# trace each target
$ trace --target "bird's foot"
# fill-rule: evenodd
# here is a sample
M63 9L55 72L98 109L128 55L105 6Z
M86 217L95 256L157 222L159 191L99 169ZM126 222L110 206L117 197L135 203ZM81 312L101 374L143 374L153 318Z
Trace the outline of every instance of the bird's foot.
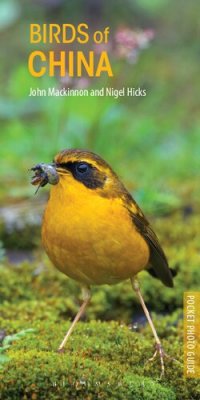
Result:
M63 354L64 352L64 347L59 347L57 350L57 351L59 354Z
M156 343L155 348L156 346L156 349L152 357L148 359L146 363L154 361L154 360L158 355L160 359L161 368L161 372L160 379L162 379L165 373L165 369L164 358L166 358L176 362L179 362L176 359L170 356L166 353L164 351L162 347L161 343Z

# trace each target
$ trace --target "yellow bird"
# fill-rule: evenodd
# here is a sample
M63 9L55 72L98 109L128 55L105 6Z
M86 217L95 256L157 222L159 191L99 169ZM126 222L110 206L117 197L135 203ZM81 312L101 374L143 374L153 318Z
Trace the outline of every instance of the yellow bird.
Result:
M141 271L145 269L152 275L158 278L168 287L173 287L173 278L167 260L156 235L140 208L109 165L99 156L89 151L74 149L66 150L60 152L55 158L52 164L38 164L32 168L35 174L32 180L32 184L42 187L48 183L52 185L48 202L45 211L42 226L42 241L45 249L52 263L62 272L71 278L79 282L83 291L83 302L76 316L64 338L58 350L62 350L76 323L83 313L91 297L90 290L90 285L114 284L129 279L138 297L151 328L156 342L156 350L152 359L159 353L161 364L161 374L164 374L164 358L165 354L149 313L142 296L136 276Z

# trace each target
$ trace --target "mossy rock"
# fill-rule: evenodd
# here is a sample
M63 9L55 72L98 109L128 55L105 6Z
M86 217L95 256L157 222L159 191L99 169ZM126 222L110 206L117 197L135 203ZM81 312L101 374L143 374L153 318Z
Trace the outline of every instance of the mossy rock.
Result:
M56 350L70 323L55 323L46 321L30 325L36 332L27 335L19 340L15 341L7 351L8 360L3 364L0 370L0 386L2 399L72 399L100 399L161 400L186 400L191 399L195 400L199 398L200 388L197 380L184 379L182 373L182 363L166 359L166 375L160 380L160 363L158 359L151 363L145 363L152 354L153 350L153 340L150 342L144 330L143 334L131 331L128 327L120 325L115 322L101 322L79 323L76 327L66 346L64 353L59 354ZM163 340L165 351L181 360L181 342L171 334L168 338Z
M163 387L149 378L142 378L138 375L127 373L121 369L121 371L114 365L110 365L98 364L90 360L81 361L76 357L59 358L53 355L50 360L48 354L43 354L33 355L31 351L24 359L24 365L20 364L13 359L18 371L16 378L12 376L13 370L6 371L6 377L7 385L3 384L2 393L8 399L57 399L61 400L62 398L69 399L107 399L109 398L114 400L121 399L154 400L162 398L164 400L171 400L176 399L175 394L169 389ZM25 372L29 370L30 366L32 371L31 375ZM121 376L119 378L119 371Z
M12 361L15 365L17 369L17 374L13 377L13 369L9 369L5 371L6 379L2 385L2 394L5 399L60 399L92 399L118 399L157 400L161 398L164 400L171 400L176 399L175 395L172 390L163 387L149 378L143 378L134 374L127 374L123 367L119 370L115 365L103 363L98 363L89 359L79 360L77 356L59 357L56 355L51 355L38 352L37 355L30 351L24 358L24 354L17 354L17 358L13 357ZM24 359L23 365L19 360L19 357Z
M153 364L144 364L153 352L153 339L149 326L138 325L138 330L134 330L131 324L129 330L124 323L130 323L135 312L140 306L128 282L112 287L95 288L93 298L86 315L88 319L96 318L109 319L114 318L120 322L100 322L78 323L68 343L64 354L58 355L56 350L69 325L66 319L75 315L78 308L79 286L52 267L46 259L39 258L35 263L24 263L16 267L6 264L1 267L1 277L0 290L2 302L0 309L0 325L7 335L29 328L35 328L35 333L13 343L11 347L1 355L7 355L8 359L2 365L0 381L1 387L2 399L59 399L63 398L76 399L148 399L158 399L197 400L200 394L197 381L183 379L182 365L166 359L166 374L164 379L160 382L160 365L158 360ZM165 349L169 354L181 361L182 347L183 326L181 316L183 310L176 307L176 311L169 313L164 317L157 313L153 314L154 322ZM164 295L163 286L145 273L141 284L145 287L145 279L150 280L151 285L160 285ZM147 285L144 296L148 294Z
M8 204L0 208L0 238L4 245L8 249L31 249L39 245L40 241L41 232L41 225L42 215L44 210L44 206L46 199L45 195L40 199L30 200L23 200L13 203L9 204L9 200L4 204Z

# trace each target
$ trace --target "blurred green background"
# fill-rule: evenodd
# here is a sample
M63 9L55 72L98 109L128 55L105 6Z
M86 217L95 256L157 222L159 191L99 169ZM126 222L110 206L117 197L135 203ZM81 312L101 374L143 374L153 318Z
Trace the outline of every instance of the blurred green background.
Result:
M47 162L52 159L56 152L65 147L82 147L96 151L107 160L134 191L137 198L145 206L147 211L154 211L155 201L162 206L171 207L197 201L199 194L198 183L200 164L199 149L200 141L199 102L199 31L198 18L200 6L195 0L188 2L164 0L142 1L78 1L69 2L54 0L20 1L1 1L0 33L1 45L0 85L1 91L0 106L1 139L0 154L1 158L0 173L1 184L0 191L1 203L8 199L30 195L33 191L28 182L29 178L27 171L34 163L42 161ZM30 87L45 87L58 85L58 80L51 78L34 78L29 74L27 66L28 55L33 49L29 43L29 23L33 21L43 23L52 21L60 23L68 21L87 21L91 27L111 26L111 36L121 26L133 29L154 29L155 37L148 48L141 52L135 64L111 58L115 77L109 81L104 78L90 82L90 87L112 86L117 87L127 86L146 88L147 97L123 97L118 100L111 98L65 98L28 98Z
M0 297L2 301L0 322L5 335L34 327L43 335L44 343L37 337L36 347L40 348L41 366L49 359L49 348L54 352L56 336L52 326L63 324L74 315L78 307L77 300L79 289L77 285L52 268L40 248L40 232L41 216L48 191L47 187L34 197L34 189L30 184L30 169L35 163L51 161L56 153L64 148L79 147L95 151L108 161L119 175L152 223L168 256L170 266L178 272L173 290L164 287L145 272L141 274L142 289L149 308L154 311L158 332L169 345L169 351L181 360L183 331L182 318L183 291L199 290L200 270L199 214L200 140L200 80L199 23L200 5L199 1L145 0L76 0L72 1L56 0L0 0L0 128L0 245L1 273ZM122 59L111 50L110 55L115 75L112 79L102 78L82 82L70 81L70 86L75 87L85 83L91 88L110 86L117 88L125 86L146 88L147 97L122 97L118 99L97 97L36 97L28 97L30 87L60 87L65 83L58 78L34 78L29 74L27 66L28 53L33 50L29 42L29 23L44 23L88 22L92 30L107 26L111 26L111 43L118 29L129 29L134 32L154 31L154 38L146 47L141 45L134 60ZM128 282L112 287L96 288L87 316L104 320L115 319L125 324L132 323L140 337L144 336L151 353L152 341L148 328L144 328L139 304ZM181 368L174 365L163 386L174 388L175 398L171 394L165 399L198 400L200 391L194 383L183 381ZM38 356L28 352L30 343L28 338L11 355L11 361L21 355L35 358L33 364L37 371ZM98 336L100 325L82 325L86 342L81 352L88 346L88 329ZM141 359L133 363L141 365L136 373L144 375L145 346L140 351ZM147 375L156 379L159 367L154 372L150 367ZM76 357L80 352L71 341L72 352ZM115 367L119 377L120 367L125 361L119 360ZM7 398L11 386L7 377L5 392ZM81 356L92 359L93 355L85 353ZM131 398L128 388L124 399ZM136 400L150 398L148 392L147 397L135 397ZM108 370L111 356L108 348ZM159 391L152 399L160 399ZM127 364L131 374L133 364ZM23 259L29 260L17 265ZM111 388L115 386L111 378ZM20 374L16 379L22 380Z

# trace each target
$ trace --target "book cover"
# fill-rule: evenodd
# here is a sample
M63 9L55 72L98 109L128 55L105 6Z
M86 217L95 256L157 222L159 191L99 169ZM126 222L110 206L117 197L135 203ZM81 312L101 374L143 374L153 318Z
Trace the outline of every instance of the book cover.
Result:
M135 399L197 400L200 395L199 380L200 376L199 211L200 132L199 113L199 5L197 1L145 0L76 0L72 1L56 0L1 0L0 5L0 36L1 42L0 93L0 181L0 399Z

